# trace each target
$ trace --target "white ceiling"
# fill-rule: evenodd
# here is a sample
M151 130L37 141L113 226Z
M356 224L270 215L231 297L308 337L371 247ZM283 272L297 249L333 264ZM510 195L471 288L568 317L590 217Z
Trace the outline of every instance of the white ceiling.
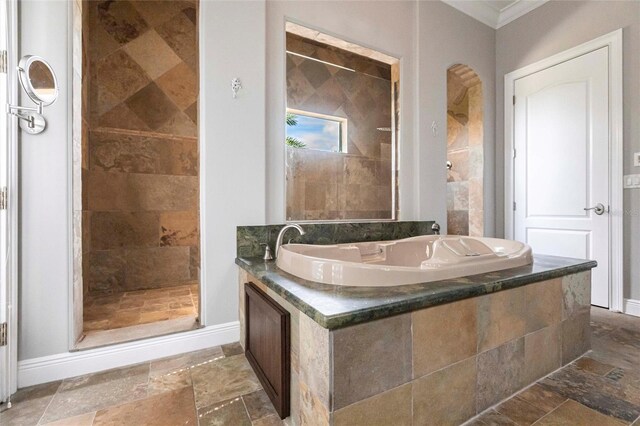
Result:
M549 0L443 0L444 2L466 14L491 27L497 29L507 24L542 5Z

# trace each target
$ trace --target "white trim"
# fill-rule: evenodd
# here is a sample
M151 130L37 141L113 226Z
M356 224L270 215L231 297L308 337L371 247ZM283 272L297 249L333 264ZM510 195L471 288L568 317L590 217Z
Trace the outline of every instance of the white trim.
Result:
M548 0L517 0L501 9L497 9L485 1L453 0L442 0L443 2L494 29L497 29L515 20L520 17L545 4Z
M110 346L96 349L65 353L20 361L18 365L18 384L20 388L125 366L211 347L234 342L239 340L239 321L204 328L187 332L143 340L131 343Z
M483 2L477 1L453 0L442 0L443 2L469 16L494 29L498 28L499 17L500 13L496 10Z
M336 122L340 125L339 147L339 151L327 151L316 149L317 151L330 152L338 154L348 154L348 120L346 117L342 117L298 109L292 108L286 108L286 113L289 114L298 115L330 121ZM315 148L307 148L311 150Z
M207 216L207 209L205 185L207 168L205 163L206 155L206 129L204 117L206 117L206 96L203 96L207 89L207 73L205 69L205 61L203 60L207 55L207 41L204 33L204 29L207 25L204 18L207 14L208 1L199 1L198 24L198 55L199 73L198 120L199 172L199 205L200 247L200 271L199 294L199 320L202 327L208 325L206 308L207 302L206 294L207 286L206 287L207 280L206 273L207 269L205 260L207 255L206 239L207 231L205 219Z
M6 211L7 217L7 233L8 241L6 265L7 292L6 296L7 306L8 340L5 355L0 358L0 362L6 362L6 377L0 378L0 401L3 401L17 390L17 371L18 323L18 270L19 246L18 242L19 230L19 136L18 132L17 119L9 116L7 120L7 181L8 207ZM6 0L7 24L7 100L8 104L17 104L18 96L17 72L18 56L18 19L19 9L17 0Z
M543 5L550 0L519 0L501 9L498 17L498 21L495 30L505 25Z
M202 326L207 325L206 304L206 253L206 230L204 218L206 217L206 196L205 183L206 179L205 154L205 120L199 119L198 127L199 161L199 201L200 251L199 312L199 321ZM68 216L67 220L69 230L67 238L68 264L69 275L68 280L68 346L70 350L74 350L76 346L75 319L76 311L74 307L74 234L74 199L73 176L73 144L68 144L67 166L67 196ZM73 67L74 53L74 2L69 2L68 13L68 72L67 84L68 90L68 110L67 137L68 141L73 139L73 81L74 71ZM204 12L207 2L201 2L199 14L198 32L199 57L204 59L206 52L206 39L203 34L207 23L203 21ZM204 61L200 60L199 81L200 93L205 93L206 83L206 73L204 69ZM198 118L205 117L205 96L199 96L198 102L199 110Z
M624 299L623 313L635 316L640 317L640 300L628 299Z
M622 94L623 87L622 64L622 28L590 41L509 73L504 76L504 143L505 179L504 185L505 197L504 212L505 216L504 225L505 238L512 239L514 235L514 221L513 214L514 190L513 147L514 115L513 98L515 81L529 75L604 47L609 47L609 76L610 118L609 141L610 165L609 169L610 197L610 247L609 262L610 268L609 309L613 311L621 311L623 307L623 152L623 111Z
M73 96L74 78L75 71L73 67L75 47L73 33L75 29L74 24L75 12L74 14L75 1L68 2L67 31L67 45L68 43L66 94L67 98L67 128L66 140L71 142L67 144L67 204L68 208L67 215L67 226L69 231L67 234L67 249L68 255L67 259L68 281L69 285L68 290L68 347L72 349L75 345L77 340L81 335L83 330L76 330L76 313L74 297L75 287L74 289L75 270L74 265L75 261L74 224L74 167L76 167L74 155L73 127L74 113L74 100ZM83 309L80 309L80 315L83 315ZM82 52L82 46L80 46L79 52Z

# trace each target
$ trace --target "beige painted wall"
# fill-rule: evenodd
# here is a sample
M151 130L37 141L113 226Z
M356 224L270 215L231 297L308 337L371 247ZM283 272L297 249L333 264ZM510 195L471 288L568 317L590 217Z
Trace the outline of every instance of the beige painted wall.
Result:
M496 159L496 190L495 223L497 235L504 235L504 199L503 195L504 181L503 169L504 163L504 140L503 136L504 118L503 98L504 94L504 75L510 72L623 27L624 83L624 174L640 173L640 168L633 166L632 152L640 151L640 57L640 1L550 1L543 6L499 29L496 34ZM624 256L625 298L640 299L640 238L640 194L639 190L624 190L624 236Z

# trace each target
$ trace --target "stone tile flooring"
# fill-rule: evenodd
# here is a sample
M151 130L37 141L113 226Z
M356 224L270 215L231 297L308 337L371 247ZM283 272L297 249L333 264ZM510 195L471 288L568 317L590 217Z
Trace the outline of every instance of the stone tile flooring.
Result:
M193 284L165 288L133 291L101 296L88 296L84 304L84 332L115 329L189 316L198 317L198 284Z
M503 425L567 425L586 426L627 425L640 426L640 318L626 315L614 314L599 308L592 308L591 313L592 337L592 350L583 357L542 379L535 384L493 408L486 411L478 417L467 423L468 426Z
M200 425L269 426L282 424L266 394L248 363L239 344L235 343L119 369L69 379L19 390L12 399L13 408L0 413L0 424L4 426L31 425L62 425L73 426L96 425L116 425L149 426Z
M242 353L240 346L236 343L123 368L22 389L13 398L14 408L0 413L0 422L3 426L26 425L196 425L268 426L282 424ZM565 425L588 426L627 425L640 426L640 318L613 314L595 307L592 311L592 351L577 361L554 373L467 423L474 426L497 425Z

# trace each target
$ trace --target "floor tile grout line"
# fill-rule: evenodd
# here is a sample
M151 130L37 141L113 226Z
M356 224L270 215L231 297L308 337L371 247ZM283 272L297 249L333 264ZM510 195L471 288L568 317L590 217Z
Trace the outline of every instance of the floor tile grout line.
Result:
M499 407L509 401L516 400L516 399L521 402L530 407L538 409L543 410L542 408L535 405L519 397L519 395L524 391L521 391L508 399L495 406L493 409L497 412L501 414L510 419L514 423L518 424L516 420L511 417L507 414L499 410ZM547 415L549 413L545 413L541 418ZM558 406L563 404L561 402ZM555 407L552 411L558 407ZM528 389L534 385L527 388ZM538 382L533 383L537 384Z
M534 422L531 426L533 426L539 423L543 419L551 414L557 410L562 406L567 403L570 399L571 398L568 398L563 401L563 402L553 409L548 413L543 416L539 419Z
M193 380L192 369L190 366L187 370L191 384L190 386L193 398L193 407L196 419L196 425L200 425L199 411L197 405L195 389L194 381Z
M42 414L36 424L40 425L46 413L49 408L55 397L59 392L62 386L66 379L65 380L61 380L59 384Z
M252 419L245 401L244 396L248 394L245 394L240 396L242 402L246 413L250 423L253 424L253 420Z

